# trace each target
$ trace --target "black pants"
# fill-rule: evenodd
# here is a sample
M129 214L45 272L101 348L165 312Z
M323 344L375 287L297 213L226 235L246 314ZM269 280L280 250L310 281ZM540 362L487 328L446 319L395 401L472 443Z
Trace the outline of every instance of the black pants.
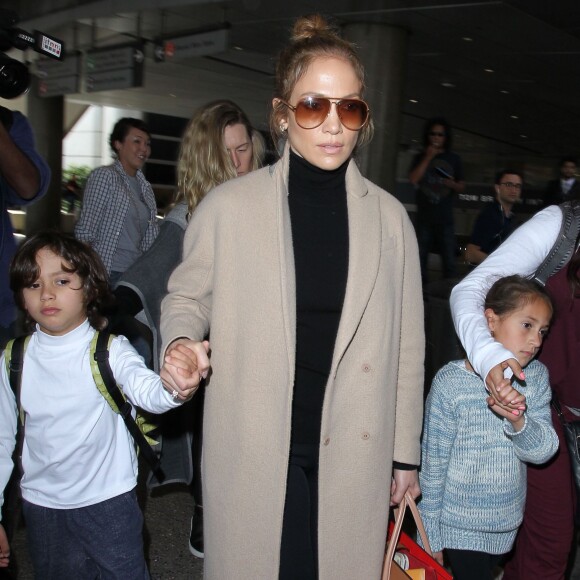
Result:
M193 475L191 485L191 489L196 506L203 506L201 465L202 457L203 435L203 416L205 393L205 383L199 387L195 395L190 402L193 410L193 422L192 453Z
M279 580L316 580L318 576L317 538L318 520L318 466L319 444L293 444L290 456L282 534L280 568Z
M454 580L492 580L494 576L493 573L495 568L501 560L502 555L495 555L482 552L465 550L446 549L445 552L452 570Z

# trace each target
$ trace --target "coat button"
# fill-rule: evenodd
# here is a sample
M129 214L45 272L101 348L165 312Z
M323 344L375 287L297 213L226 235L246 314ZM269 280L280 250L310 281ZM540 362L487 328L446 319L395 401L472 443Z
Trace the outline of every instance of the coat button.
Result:
M330 442L330 438L328 437L326 437L323 442L324 446L328 446Z
M367 373L371 371L371 365L368 363L364 363L362 366L362 368L363 372Z
M369 433L365 431L363 433L362 431L361 437L363 440L367 440L370 439L370 433Z

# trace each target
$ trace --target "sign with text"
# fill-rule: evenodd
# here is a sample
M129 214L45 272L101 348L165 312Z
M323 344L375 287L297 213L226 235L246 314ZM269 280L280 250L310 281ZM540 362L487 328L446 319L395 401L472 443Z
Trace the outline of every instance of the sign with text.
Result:
M223 29L201 32L183 36L161 40L156 43L154 50L154 57L156 62L162 62L166 60L177 60L187 58L202 56L206 56L227 51L229 36L229 29L223 27Z
M121 45L91 50L87 52L85 61L86 87L87 92L93 92L107 90L123 89L142 86L144 77L144 63L145 59L144 44L140 43Z
M36 61L36 75L39 79L38 88L39 96L46 97L78 93L80 90L81 56L77 53L72 54L67 54L65 59L61 61L54 60L47 58L41 58Z

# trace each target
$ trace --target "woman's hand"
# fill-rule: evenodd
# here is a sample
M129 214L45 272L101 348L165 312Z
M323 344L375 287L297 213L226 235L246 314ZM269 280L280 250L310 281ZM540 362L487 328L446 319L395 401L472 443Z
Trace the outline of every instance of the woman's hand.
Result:
M392 506L399 505L408 490L413 499L415 499L421 494L419 483L418 473L417 469L409 470L394 469L392 478L390 504Z
M178 339L170 344L166 352L162 368L160 374L165 388L172 393L177 393L176 397L183 401L191 398L199 386L202 379L206 378L210 368L209 357L209 341L200 342L187 339Z
M433 552L433 557L439 565L444 566L444 562L443 551L439 551L437 552Z
M511 380L504 377L504 370L509 366L513 372L514 376L521 380L525 380L525 375L520 365L516 359L509 359L492 368L489 372L486 378L486 384L491 395L487 399L487 403L492 408L498 406L506 410L511 411L514 416L521 416L526 407L525 404L525 396L511 386Z

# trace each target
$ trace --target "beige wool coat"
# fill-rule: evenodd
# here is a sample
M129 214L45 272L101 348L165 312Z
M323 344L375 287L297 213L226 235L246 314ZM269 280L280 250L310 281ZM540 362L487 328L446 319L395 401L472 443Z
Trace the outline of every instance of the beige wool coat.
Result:
M279 163L223 184L208 194L193 214L184 241L184 260L169 280L169 293L162 303L161 332L165 349L178 336L199 340L210 334L212 372L207 382L204 416L203 482L205 550L205 578L212 580L277 580L279 571L279 556L289 454L295 357L296 316L294 259L288 203L288 149ZM352 160L346 174L349 233L349 266L345 299L323 406L319 466L319 512L318 535L320 580L379 580L384 551L393 460L418 465L420 458L419 440L422 420L424 344L422 291L416 237L406 211L395 198L363 178Z

